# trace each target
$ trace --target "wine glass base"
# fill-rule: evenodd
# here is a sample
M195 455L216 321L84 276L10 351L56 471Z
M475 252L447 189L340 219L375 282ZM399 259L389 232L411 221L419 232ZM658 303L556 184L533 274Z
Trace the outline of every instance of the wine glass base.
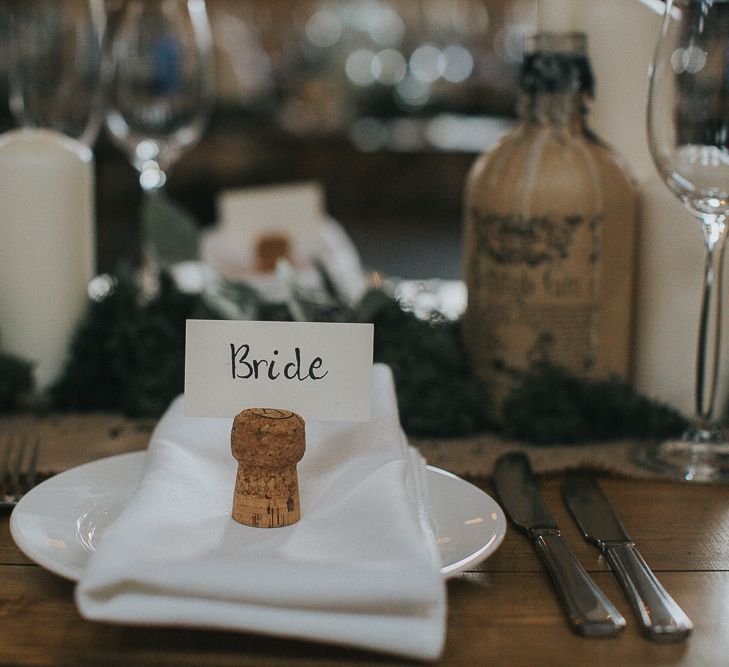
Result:
M634 461L640 466L673 479L701 483L729 483L729 442L725 438L714 433L707 441L698 441L686 436L668 441L640 444L634 451Z

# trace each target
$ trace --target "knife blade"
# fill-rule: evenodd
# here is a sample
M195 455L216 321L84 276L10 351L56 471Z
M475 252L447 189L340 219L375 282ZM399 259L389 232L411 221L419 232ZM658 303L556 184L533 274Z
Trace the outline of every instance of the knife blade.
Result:
M646 563L592 475L583 471L567 473L562 486L562 493L567 506L586 540L596 545L604 554L638 616L642 632L651 639L661 641L681 641L689 635L693 627L692 622L660 583Z
M625 619L600 590L573 554L540 496L528 458L521 453L505 454L497 460L494 469L494 479L497 492L512 521L529 535L551 578L573 630L586 637L607 637L617 635L625 625Z

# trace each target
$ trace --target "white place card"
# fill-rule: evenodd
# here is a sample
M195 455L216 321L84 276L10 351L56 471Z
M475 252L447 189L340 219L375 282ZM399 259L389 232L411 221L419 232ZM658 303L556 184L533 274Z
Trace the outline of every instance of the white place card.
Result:
M261 407L293 410L305 419L328 421L368 421L370 417L373 353L373 324L263 322L215 320L188 320L186 332L185 416L210 417L231 417L248 408Z
M324 191L321 185L315 182L305 182L225 191L218 196L218 208L221 227L229 231L234 231L240 243L246 247L254 247L264 234L278 233L299 243L309 243L317 239L318 229L327 216L324 200Z

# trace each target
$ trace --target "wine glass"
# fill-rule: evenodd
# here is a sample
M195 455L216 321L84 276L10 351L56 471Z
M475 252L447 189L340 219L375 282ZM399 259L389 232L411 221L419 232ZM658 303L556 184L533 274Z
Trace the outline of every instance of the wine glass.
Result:
M94 142L101 124L101 88L100 84L101 46L105 23L104 0L26 0L12 5L10 88L10 108L17 121L25 127L41 127L53 129L79 140L90 147Z
M140 174L140 185L147 192L157 191L165 184L170 167L185 150L197 142L202 135L212 103L214 89L212 67L212 39L204 0L126 0L110 43L107 74L106 125L115 143L126 152L131 162Z
M651 74L647 121L650 148L658 172L670 189L698 221L705 248L704 280L700 310L695 385L695 416L681 438L657 444L646 452L645 460L682 479L697 481L729 480L729 443L717 423L714 413L718 372L720 340L722 268L729 211L729 3L725 0L668 0Z

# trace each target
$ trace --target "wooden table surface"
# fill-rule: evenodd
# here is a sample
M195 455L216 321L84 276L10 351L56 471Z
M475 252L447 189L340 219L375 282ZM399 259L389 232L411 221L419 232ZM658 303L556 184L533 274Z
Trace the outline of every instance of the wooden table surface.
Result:
M527 539L510 526L501 548L480 566L448 582L449 607L447 641L441 665L588 665L592 667L633 665L729 665L729 486L702 486L668 482L601 479L602 487L660 580L693 620L696 628L688 641L678 644L657 644L641 637L634 615L603 558L580 537L559 496L559 477L541 481L545 499L580 561L629 622L621 636L613 639L584 639L569 632L551 585ZM137 628L86 622L79 617L73 602L73 584L49 573L25 558L12 542L7 515L0 515L0 665L121 665L139 667L151 665L318 665L405 664L402 659L316 644L224 632ZM493 495L489 479L471 480Z

